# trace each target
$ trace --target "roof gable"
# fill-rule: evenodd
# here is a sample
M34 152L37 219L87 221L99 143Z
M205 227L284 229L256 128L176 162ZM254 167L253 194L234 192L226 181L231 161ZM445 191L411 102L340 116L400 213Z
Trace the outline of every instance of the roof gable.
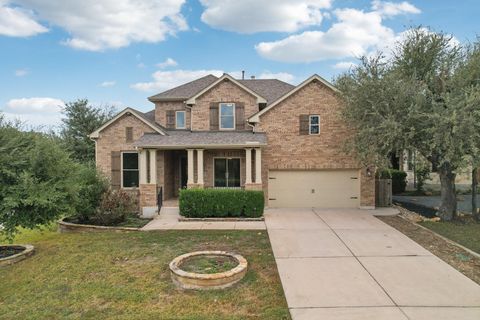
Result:
M263 97L259 95L259 94L240 82L229 75L227 74L223 74L222 76L208 86L191 97L186 101L186 104L194 104L196 103L196 99L220 83L225 80L230 81L257 98L257 103L267 103L267 99Z
M105 123L99 128L90 134L89 137L93 139L99 138L100 132L121 118L124 114L130 114L134 116L157 132L162 135L166 135L165 131L157 124L149 119L149 115L140 112L134 109L130 108L126 108L120 112L114 117L110 120Z
M273 108L292 95L300 90L308 84L313 81L318 81L325 85L326 87L330 89L336 93L341 92L329 82L323 78L316 74L315 74L310 77L297 86L292 88L293 89L287 92L272 103L267 106L267 107L248 118L248 122L260 122L260 116L267 112Z

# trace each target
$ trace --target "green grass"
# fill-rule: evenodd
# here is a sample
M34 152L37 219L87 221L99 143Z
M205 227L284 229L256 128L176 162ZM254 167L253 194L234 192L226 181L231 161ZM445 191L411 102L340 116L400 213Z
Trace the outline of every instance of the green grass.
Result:
M436 232L441 235L458 243L480 254L480 223L476 223L472 221L468 223L458 222L423 222L420 224Z
M180 268L185 271L189 272L205 274L219 273L228 271L236 267L238 263L234 258L225 256L196 256L186 260L185 262L180 265Z
M23 232L14 242L34 244L36 251L35 255L15 265L0 268L0 319L190 319L290 319L267 234L263 231L168 231L119 233L113 232L60 234L51 230ZM249 268L245 278L232 288L219 291L183 291L176 288L170 278L168 263L178 255L197 250L222 250L233 251L243 255L249 261Z

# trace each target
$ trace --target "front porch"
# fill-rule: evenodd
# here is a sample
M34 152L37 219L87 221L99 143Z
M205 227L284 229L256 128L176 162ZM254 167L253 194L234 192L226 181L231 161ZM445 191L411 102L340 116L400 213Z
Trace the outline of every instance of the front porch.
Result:
M160 194L164 206L178 206L179 191L184 188L241 188L260 191L263 187L262 180L262 150L258 147L246 147L248 148L219 149L190 148L186 149L138 148L139 162L139 177L140 205L143 215L148 216L154 215L158 207L157 198Z

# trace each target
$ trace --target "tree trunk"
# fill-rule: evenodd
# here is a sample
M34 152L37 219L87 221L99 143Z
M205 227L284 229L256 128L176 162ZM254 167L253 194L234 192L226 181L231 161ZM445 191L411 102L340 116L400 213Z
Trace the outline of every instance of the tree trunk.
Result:
M456 175L453 171L449 162L444 162L438 169L440 179L441 187L441 204L439 210L437 214L442 220L449 221L456 218L457 205L455 183L455 179Z
M477 177L478 168L474 168L472 171L472 183L471 187L472 201L472 214L473 218L477 221L480 221L480 215L477 208L477 203L476 198L477 194L478 176Z

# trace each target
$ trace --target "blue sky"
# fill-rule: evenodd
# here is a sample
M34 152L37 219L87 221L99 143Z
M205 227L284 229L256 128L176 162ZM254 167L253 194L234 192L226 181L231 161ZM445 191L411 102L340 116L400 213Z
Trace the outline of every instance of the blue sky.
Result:
M59 123L61 103L87 97L94 105L113 104L120 109L129 106L146 112L154 107L146 98L151 95L210 72L228 72L238 77L241 70L260 78L275 77L297 84L313 73L317 73L329 80L345 70L360 55L388 49L411 26L422 25L450 33L460 42L473 41L479 28L480 5L478 0L450 1L424 1L282 0L272 1L250 0L86 0L82 1L38 0L0 0L0 84L0 109L10 118L18 118L33 126L44 125L51 126Z

